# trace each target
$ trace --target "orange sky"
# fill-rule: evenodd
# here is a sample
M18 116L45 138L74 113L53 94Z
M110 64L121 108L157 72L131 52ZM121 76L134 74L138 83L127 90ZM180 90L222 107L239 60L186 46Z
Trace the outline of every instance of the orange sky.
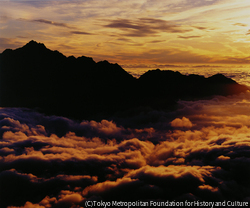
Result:
M73 55L77 57L82 55L93 57L95 61L106 60L123 64L188 64L215 63L230 64L234 63L243 64L250 62L249 50L250 34L250 0L127 0L88 0L58 1L42 0L38 1L14 0L0 0L0 52L7 48L14 49L23 45L32 39L43 43L52 50L58 50L68 56Z

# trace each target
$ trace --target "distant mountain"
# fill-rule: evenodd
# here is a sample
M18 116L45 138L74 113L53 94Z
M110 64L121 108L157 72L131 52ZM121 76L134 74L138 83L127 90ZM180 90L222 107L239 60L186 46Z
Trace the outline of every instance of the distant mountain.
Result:
M15 50L7 49L0 55L0 107L23 107L38 108L49 113L81 118L90 118L95 115L104 115L111 114L117 111L143 106L149 106L154 108L161 109L172 107L178 99L197 99L215 95L227 95L239 93L248 90L248 88L238 84L234 81L220 74L207 78L202 76L194 75L185 76L178 72L155 70L149 71L144 74L138 79L129 74L117 64L112 64L107 61L102 61L97 63L91 58L83 56L78 58L72 56L67 57L57 51L53 51L47 48L44 44L36 42L32 40L24 46Z

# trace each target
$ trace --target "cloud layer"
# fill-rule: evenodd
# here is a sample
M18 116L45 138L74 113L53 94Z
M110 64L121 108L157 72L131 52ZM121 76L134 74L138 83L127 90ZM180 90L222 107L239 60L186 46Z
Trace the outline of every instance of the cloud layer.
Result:
M250 182L249 178L250 170L250 140L249 109L250 94L246 93L237 96L227 97L219 97L206 101L180 101L178 110L174 112L162 112L143 110L133 117L113 118L115 120L89 121L78 122L63 117L47 116L25 109L6 108L0 109L1 138L0 143L0 203L5 207L37 207L41 208L58 207L84 207L87 200L99 200L110 201L114 200L131 201L166 200L174 201L192 200L209 201L222 201L226 200L250 202ZM145 120L143 125L139 120Z

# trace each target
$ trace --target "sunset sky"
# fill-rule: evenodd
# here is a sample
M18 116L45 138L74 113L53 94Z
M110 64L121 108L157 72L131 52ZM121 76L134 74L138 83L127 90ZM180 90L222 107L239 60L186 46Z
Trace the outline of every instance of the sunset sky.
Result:
M7 48L15 49L22 46L31 40L44 43L48 48L62 52L66 56L73 55L77 57L82 55L92 57L95 61L106 60L126 65L155 64L228 64L245 64L250 63L250 23L250 0L127 0L89 0L57 1L45 0L41 1L19 0L0 0L0 52Z
M196 207L221 207L220 202L227 204L222 207L248 207L250 200L250 91L250 55L250 0L0 0L0 54L7 48L15 49L23 46L32 40L44 44L49 49L58 51L67 56L83 56L92 57L96 62L104 60L121 65L130 75L122 70L119 66L105 62L94 63L87 58L75 60L48 51L33 42L22 50L7 51L0 56L0 208L33 208L90 207L95 202L193 202ZM201 202L217 203L210 206L196 206ZM169 69L174 71L154 70L141 74L156 67L160 69ZM243 84L249 87L237 85Z

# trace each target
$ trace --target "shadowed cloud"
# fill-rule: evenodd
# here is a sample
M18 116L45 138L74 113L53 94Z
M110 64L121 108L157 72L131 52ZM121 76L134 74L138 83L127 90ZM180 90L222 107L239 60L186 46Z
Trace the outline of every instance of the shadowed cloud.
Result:
M172 33L183 33L188 32L193 30L189 29L186 29L182 26L177 25L172 22L159 19L149 18L140 18L136 20L125 19L121 19L113 20L108 24L103 26L106 27L118 29L124 31L126 36L139 37L144 37L149 36L156 35L161 32Z
M238 26L247 27L249 25L241 23L240 23L236 23L232 25Z
M43 23L56 26L60 27L64 27L69 28L71 29L75 27L70 26L65 23L56 22L44 19L34 19L36 20L31 20L29 21L34 22Z
M94 34L86 32L78 31L71 31L72 34L83 35L92 35Z
M178 36L178 38L187 39L199 38L203 36Z
M65 23L52 21L51 20L43 19L33 19L33 20L31 19L19 18L19 20L24 21L26 21L36 23L40 23L54 26L59 27L61 27L71 29L76 29L76 27L75 26L71 26ZM70 33L79 34L85 34L84 32L78 31L73 31ZM88 34L87 32L86 34Z
M207 27L197 26L192 26L195 28L201 30L207 30L208 28Z
M35 23L41 23L54 26L59 27L67 28L70 29L74 29L74 31L70 31L71 34L82 35L94 35L91 33L79 30L77 30L77 27L68 25L68 24L60 22L57 22L45 19L36 19L32 20L21 18L18 19L22 21L27 21Z

